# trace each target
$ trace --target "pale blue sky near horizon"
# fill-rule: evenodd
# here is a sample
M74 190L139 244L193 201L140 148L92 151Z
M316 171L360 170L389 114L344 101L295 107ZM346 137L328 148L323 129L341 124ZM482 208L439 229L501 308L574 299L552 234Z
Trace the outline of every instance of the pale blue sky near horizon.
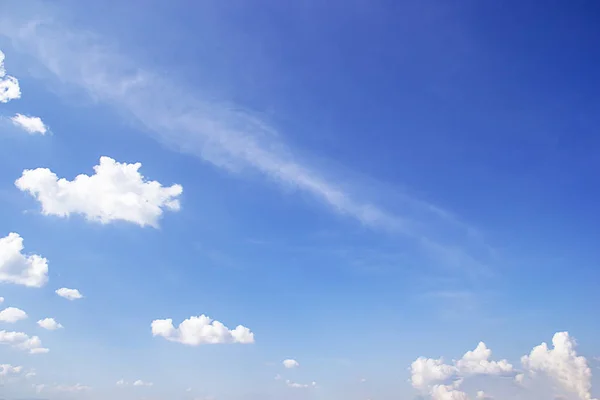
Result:
M8 74L18 77L23 97L0 106L0 238L17 231L24 239L25 252L43 255L49 260L49 283L40 289L1 283L2 306L22 307L31 317L13 329L39 335L49 354L31 355L0 345L0 362L35 368L39 384L89 384L89 399L102 398L328 399L413 399L418 393L409 384L411 362L420 356L455 360L484 340L497 359L505 358L517 365L520 357L561 330L571 332L596 375L600 345L597 313L600 252L598 223L600 147L599 6L593 2L479 1L211 1L4 1L0 2L0 45ZM91 174L101 155L126 163L141 162L141 174L166 186L182 184L181 210L163 212L157 229L120 221L102 225L73 214L68 218L41 215L39 203L14 186L24 169L45 167L70 180L79 174ZM152 336L150 322L169 317L176 323L204 313L232 328L240 324L252 329L257 343L189 346ZM24 135L6 119L18 112L38 116L50 127L49 135ZM71 393L32 394L30 385L0 388L2 397L73 398ZM77 287L86 297L71 303L53 294L58 287ZM43 333L34 321L54 315L66 328ZM114 387L118 379L152 381L153 387ZM125 86L137 75L147 86L132 95ZM299 391L285 386L284 379L320 386ZM301 368L282 370L281 361L296 358Z

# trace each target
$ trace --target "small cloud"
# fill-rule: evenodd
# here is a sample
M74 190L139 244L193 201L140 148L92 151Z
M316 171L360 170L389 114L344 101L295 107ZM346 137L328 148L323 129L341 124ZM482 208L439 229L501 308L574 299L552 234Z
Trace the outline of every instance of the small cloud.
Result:
M6 103L12 100L18 99L21 97L21 93L19 84L18 80L14 77L6 74L5 65L4 67L5 54L0 50L0 103Z
M48 330L55 330L63 328L64 327L53 318L46 318L41 320L40 320L36 323L41 327Z
M299 363L296 360L292 359L287 359L283 361L283 366L288 369L296 368L299 367Z
M302 384L290 381L291 380L286 380L286 385L291 388L304 388L317 387L317 385L314 381L309 384Z
M48 260L36 254L24 254L23 238L17 233L8 233L8 236L0 238L0 282L4 282L33 287L42 287L48 282Z
M77 289L61 288L55 291L56 294L71 301L79 299L82 299L84 296Z
M40 339L36 336L30 337L26 333L10 331L0 330L0 344L5 344L17 349L27 351L31 354L41 354L49 352L49 349L43 347Z
M161 336L170 341L176 342L192 346L196 346L206 344L217 344L234 343L247 344L254 343L254 334L247 328L239 324L235 329L231 330L219 321L213 320L204 314L199 316L193 316L181 322L177 328L174 327L172 319L155 320L151 323L151 327L153 336Z
M23 320L28 318L26 312L20 309L12 307L8 307L0 312L0 322L13 323L18 321Z
M136 380L133 384L133 386L140 387L142 386L151 387L154 385L152 382L146 382L142 380Z
M21 114L17 114L11 118L12 123L24 130L30 134L38 134L45 135L48 129L42 120L38 117L28 116Z

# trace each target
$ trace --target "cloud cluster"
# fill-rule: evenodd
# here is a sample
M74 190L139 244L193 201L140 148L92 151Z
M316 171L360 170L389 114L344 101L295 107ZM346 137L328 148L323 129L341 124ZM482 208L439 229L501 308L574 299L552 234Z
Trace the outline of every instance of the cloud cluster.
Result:
M472 351L466 352L462 358L448 365L441 359L433 359L420 357L411 364L411 385L434 400L468 400L469 396L461 388L465 379L476 375L485 376L507 376L514 377L514 382L520 385L524 384L526 378L537 379L541 373L553 381L556 385L580 400L592 400L591 387L591 371L584 356L578 356L575 350L575 340L566 332L557 332L552 339L553 346L551 350L546 343L534 347L530 354L521 358L522 371L517 371L507 360L495 361L491 360L491 350L482 342ZM480 390L474 395L478 399L493 399L488 393Z
M28 116L21 114L17 113L15 116L11 117L11 120L15 126L17 126L31 134L38 134L45 135L48 129L42 120L38 117Z
M524 367L530 374L540 372L544 373L568 391L574 393L582 400L591 400L591 380L592 374L585 357L577 355L575 350L576 342L567 332L558 332L553 337L552 342L553 348L549 349L547 344L543 343L533 348L530 354L522 357L521 361Z
M309 384L304 384L298 383L288 380L286 380L286 385L291 388L296 388L296 389L313 387L317 387L317 383L315 382L314 381Z
M79 299L82 299L84 296L76 289L66 288L62 287L64 288L57 289L55 292L57 295L71 301Z
M239 324L235 329L231 330L220 322L216 321L205 315L199 316L193 316L181 322L177 328L174 327L172 319L155 320L151 323L151 327L153 336L161 336L170 341L176 342L192 346L207 344L239 343L244 344L254 343L254 334L247 328Z
M4 65L5 55L1 50L0 53L0 103L6 103L12 100L18 99L21 97L21 93L19 84L18 80L14 77L6 74L6 70Z
M27 313L20 309L13 307L8 307L0 312L0 322L13 323L28 318Z
M21 252L24 250L23 239L18 233L9 233L6 237L0 238L0 282L5 282L22 285L30 287L42 287L48 282L48 260L36 254L26 255Z
M43 347L40 339L36 336L30 337L26 333L2 330L0 332L0 344L8 345L14 348L21 350L27 351L31 354L40 354L49 352L49 349Z
M103 156L94 168L94 174L90 176L83 174L77 176L71 181L59 177L48 168L39 168L32 170L25 170L15 184L20 190L30 193L42 205L42 214L67 217L73 214L83 215L86 219L104 224L116 221L125 221L144 226L158 227L158 221L164 210L177 211L180 207L178 198L182 192L182 186L177 184L165 188L158 181L148 181L139 173L142 163L127 164L118 162L111 158Z
M4 377L18 375L22 373L23 371L23 367L21 366L13 366L9 364L0 364L0 377Z

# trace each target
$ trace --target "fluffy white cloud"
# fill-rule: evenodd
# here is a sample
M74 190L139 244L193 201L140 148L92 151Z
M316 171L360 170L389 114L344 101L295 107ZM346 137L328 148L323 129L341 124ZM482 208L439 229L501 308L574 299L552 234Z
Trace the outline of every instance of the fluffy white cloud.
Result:
M208 344L238 343L245 344L254 343L254 334L246 327L239 325L234 329L230 330L220 322L212 319L204 314L200 316L193 316L181 322L178 328L175 328L171 319L155 320L151 323L151 327L153 336L161 336L171 341L193 346Z
M578 356L575 350L575 340L569 336L568 332L558 332L552 338L553 349L549 349L547 344L543 343L533 348L529 355L523 356L521 360L523 367L530 372L542 372L546 374L566 389L574 393L582 400L588 400L592 399L591 390L591 371L584 356Z
M483 391L478 391L476 395L476 398L480 400L491 400L494 398L488 395Z
M40 320L36 323L41 327L48 330L55 330L63 328L62 324L58 323L54 318L47 318Z
M43 214L67 217L73 214L81 214L88 220L106 224L118 220L130 222L143 226L157 226L164 209L174 211L179 210L180 206L178 198L182 192L182 186L177 184L167 187L156 181L148 181L139 172L142 163L129 164L117 162L109 157L101 157L98 165L94 166L95 173L90 176L81 174L71 181L60 177L47 168L39 168L32 170L25 170L15 184L20 190L28 192L40 202Z
M61 297L65 298L72 301L73 300L82 299L84 296L76 289L64 288L60 288L55 291L55 293Z
M6 103L11 100L18 99L21 97L21 93L19 84L18 80L14 77L6 74L6 71L4 66L5 54L0 50L0 103Z
M5 299L3 298L5 297L0 297L0 304L3 303Z
M0 282L5 282L22 285L30 287L42 287L48 282L48 260L38 255L26 255L22 253L24 248L23 243L23 239L18 233L9 233L6 237L0 238Z
M13 366L9 364L0 364L0 377L4 377L18 375L22 373L23 371L23 367L21 366Z
M456 374L456 367L444 363L442 359L431 359L423 357L420 357L411 364L411 380L412 386L418 389L425 389L432 383L445 381Z
M152 382L146 382L142 380L136 380L135 382L134 380L133 386L139 387L142 386L150 387L154 385Z
M8 307L0 312L0 322L14 323L21 320L25 319L28 317L26 312L18 308Z
M283 361L283 366L288 369L296 368L299 367L299 363L296 360L292 359L287 359Z
M26 334L22 332L16 332L1 330L0 333L0 344L9 345L14 348L27 351L31 354L37 354L46 353L50 350L43 347L40 339L36 336L30 337Z
M469 400L468 395L464 392L456 389L454 385L434 385L431 391L431 398L434 400Z
M472 374L495 375L501 375L512 374L514 370L513 366L505 360L497 361L489 361L492 353L483 342L480 342L475 350L466 352L461 359L456 362L456 367L463 376Z
M302 388L317 387L317 385L314 381L309 384L302 384L290 381L291 380L286 380L286 385L291 388Z
M18 113L14 116L10 118L13 124L21 128L27 132L31 134L39 134L44 135L47 131L47 127L42 120L38 117L28 116Z

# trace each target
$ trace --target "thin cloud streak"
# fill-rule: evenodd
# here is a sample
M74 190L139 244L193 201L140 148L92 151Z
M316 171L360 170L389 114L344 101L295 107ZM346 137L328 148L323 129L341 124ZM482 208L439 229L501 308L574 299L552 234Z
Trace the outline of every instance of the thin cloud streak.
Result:
M216 166L233 172L256 171L286 188L291 188L311 194L337 213L348 216L371 228L401 233L411 238L427 253L438 253L442 258L452 251L454 258L470 260L470 256L461 249L434 238L423 229L423 220L411 212L404 216L389 212L375 204L359 200L357 196L326 178L325 174L297 160L272 127L249 113L232 106L203 101L197 94L181 88L163 77L136 65L125 55L106 46L95 36L79 31L69 31L53 21L19 23L6 17L0 17L0 34L11 39L16 49L32 55L60 81L84 90L94 99L111 105L140 124L155 139L173 149L194 155ZM466 240L474 231L448 212L418 199L410 198L410 202L421 210L418 214L427 213L428 218L463 231Z

